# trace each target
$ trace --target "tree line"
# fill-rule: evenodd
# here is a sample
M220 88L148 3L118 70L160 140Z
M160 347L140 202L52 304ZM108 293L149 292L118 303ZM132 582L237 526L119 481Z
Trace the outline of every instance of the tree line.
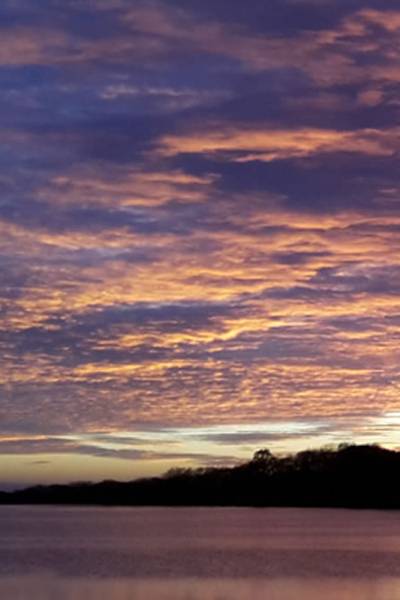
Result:
M278 506L400 509L400 452L383 448L376 445L341 445L336 448L326 448L305 451L283 456L276 456L267 449L259 449L250 461L230 468L176 468L159 477L153 477L124 482L106 480L99 483L77 483L65 485L36 486L17 491L0 493L0 504L66 504L89 505L152 506L250 506L259 507Z

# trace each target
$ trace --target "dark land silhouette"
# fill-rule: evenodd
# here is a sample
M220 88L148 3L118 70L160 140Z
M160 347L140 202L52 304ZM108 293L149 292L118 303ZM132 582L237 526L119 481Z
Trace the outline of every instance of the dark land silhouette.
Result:
M252 506L330 507L400 509L400 452L390 450L374 445L341 445L335 449L327 448L303 451L293 455L275 456L267 449L258 450L249 462L229 468L172 469L162 476L135 480L129 482L105 481L98 483L77 483L65 485L36 486L17 491L0 493L0 504L55 504L143 506Z

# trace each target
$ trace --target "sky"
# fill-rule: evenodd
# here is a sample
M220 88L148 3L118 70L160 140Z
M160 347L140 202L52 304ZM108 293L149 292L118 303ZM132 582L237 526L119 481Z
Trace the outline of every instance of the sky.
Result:
M228 465L249 459L261 446L282 453L340 443L378 443L389 448L400 448L400 15L398 0L1 0L0 99L1 120L0 181L0 481L2 487L42 482L132 478L161 473L173 466L189 467Z

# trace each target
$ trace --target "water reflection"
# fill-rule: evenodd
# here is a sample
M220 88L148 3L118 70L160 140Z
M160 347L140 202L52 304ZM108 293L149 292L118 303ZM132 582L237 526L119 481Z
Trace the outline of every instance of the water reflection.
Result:
M0 600L272 600L400 600L400 520L398 512L283 509L199 509L133 508L1 507L0 512Z
M54 577L49 575L16 578L3 578L0 582L0 597L12 600L67 600L250 600L317 600L400 600L400 579L383 578L378 580L328 579L260 579L230 580L218 579L200 580L196 579L166 580L146 580L126 579L116 580L64 579Z

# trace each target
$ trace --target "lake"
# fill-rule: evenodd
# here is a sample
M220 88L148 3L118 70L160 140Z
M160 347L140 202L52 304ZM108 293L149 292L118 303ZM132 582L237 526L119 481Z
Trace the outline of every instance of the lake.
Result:
M400 512L275 508L271 509L231 508L118 508L1 506L0 511L0 598L7 600L201 600L242 600L246 599L291 600L400 600Z

